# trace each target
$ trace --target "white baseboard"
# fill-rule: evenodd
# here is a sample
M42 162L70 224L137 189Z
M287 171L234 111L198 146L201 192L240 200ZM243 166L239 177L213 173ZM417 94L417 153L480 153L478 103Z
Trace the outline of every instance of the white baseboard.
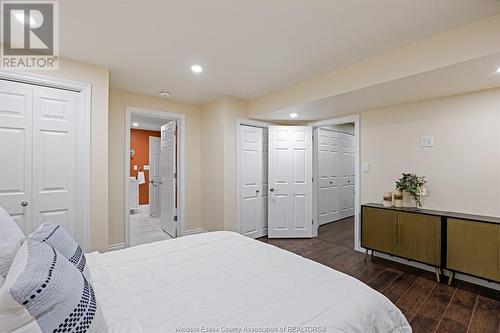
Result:
M125 243L115 243L117 244L112 244L108 246L108 251L112 251L119 250L125 248Z
M433 272L435 271L435 267L401 258L389 255L375 251L375 257L379 257L406 265L414 267L428 271ZM493 282L489 282L486 280L474 277L467 275L456 273L454 279L463 281L471 283L492 289L496 290L500 290L500 284ZM449 276L449 271L443 269L445 275ZM366 252L361 247L361 252Z
M193 229L190 229L185 231L184 235L189 235L193 234L206 233L207 231L205 229L201 228L197 228Z

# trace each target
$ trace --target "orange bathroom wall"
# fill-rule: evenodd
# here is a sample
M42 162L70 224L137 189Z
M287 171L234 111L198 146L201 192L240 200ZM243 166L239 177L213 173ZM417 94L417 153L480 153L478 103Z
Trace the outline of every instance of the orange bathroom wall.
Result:
M139 186L139 205L149 204L149 171L144 170L144 165L149 165L149 137L161 137L161 131L155 131L135 129L131 129L130 142L130 147L135 150L135 155L130 158L130 176L137 177L138 171L144 171L145 177L145 184ZM133 166L137 164L138 170L134 170Z

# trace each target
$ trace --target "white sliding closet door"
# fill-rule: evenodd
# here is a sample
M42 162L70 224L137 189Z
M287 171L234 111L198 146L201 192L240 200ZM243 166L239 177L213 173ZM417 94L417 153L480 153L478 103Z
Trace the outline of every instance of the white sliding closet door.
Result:
M28 85L6 81L0 81L0 149L2 161L0 163L0 204L13 218L21 229L26 232L32 229L31 223L32 217L30 204L32 195L32 93L32 87Z
M0 206L4 207L27 235L44 222L59 224L64 226L83 247L84 244L83 208L76 213L76 196L75 185L80 175L76 174L78 148L86 144L82 142L77 146L77 127L83 113L78 104L79 93L70 91L0 80L0 151L2 158L0 165Z
M242 234L253 238L257 238L267 235L267 201L268 197L267 192L267 163L268 145L267 130L259 127L245 126L241 125L239 129L240 145L241 173L239 183L240 188L239 195L240 214L239 219L240 223L239 230Z
M354 215L355 181L355 138L353 134L345 133L326 128L319 128L316 135L317 139L317 176L318 180L317 193L317 204L319 224L320 225L349 217Z
M312 134L311 127L301 126L269 126L269 202L268 237L275 238L312 237Z
M33 114L33 173L34 177L33 210L33 230L44 222L59 224L63 225L70 233L74 234L74 212L75 198L74 194L75 170L75 137L77 105L77 93L63 90L40 87L34 87Z
M349 217L354 215L355 182L355 142L354 135L345 133L339 133L341 152L340 170L341 174L341 218Z
M317 172L318 184L318 207L319 225L340 219L341 217L340 188L341 184L340 171L340 149L338 133L327 129L320 128L317 130L318 150Z

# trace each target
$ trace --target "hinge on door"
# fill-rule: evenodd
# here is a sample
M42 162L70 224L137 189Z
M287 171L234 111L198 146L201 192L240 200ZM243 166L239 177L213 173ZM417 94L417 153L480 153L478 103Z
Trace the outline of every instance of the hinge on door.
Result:
M314 182L314 177L312 177L312 182Z
M312 220L312 224L314 224L314 220Z
M177 222L178 221L178 217L176 216L174 216L174 222Z
M174 175L174 179L177 179L177 173L175 171Z

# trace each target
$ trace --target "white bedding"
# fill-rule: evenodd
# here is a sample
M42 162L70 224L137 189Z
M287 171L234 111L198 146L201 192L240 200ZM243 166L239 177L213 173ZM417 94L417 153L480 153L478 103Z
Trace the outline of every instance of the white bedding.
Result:
M95 291L111 332L200 332L212 330L222 332L294 332L294 328L309 332L412 332L403 314L384 296L356 279L315 262L278 248L231 232L211 232L158 242L103 254L94 253L87 256Z

